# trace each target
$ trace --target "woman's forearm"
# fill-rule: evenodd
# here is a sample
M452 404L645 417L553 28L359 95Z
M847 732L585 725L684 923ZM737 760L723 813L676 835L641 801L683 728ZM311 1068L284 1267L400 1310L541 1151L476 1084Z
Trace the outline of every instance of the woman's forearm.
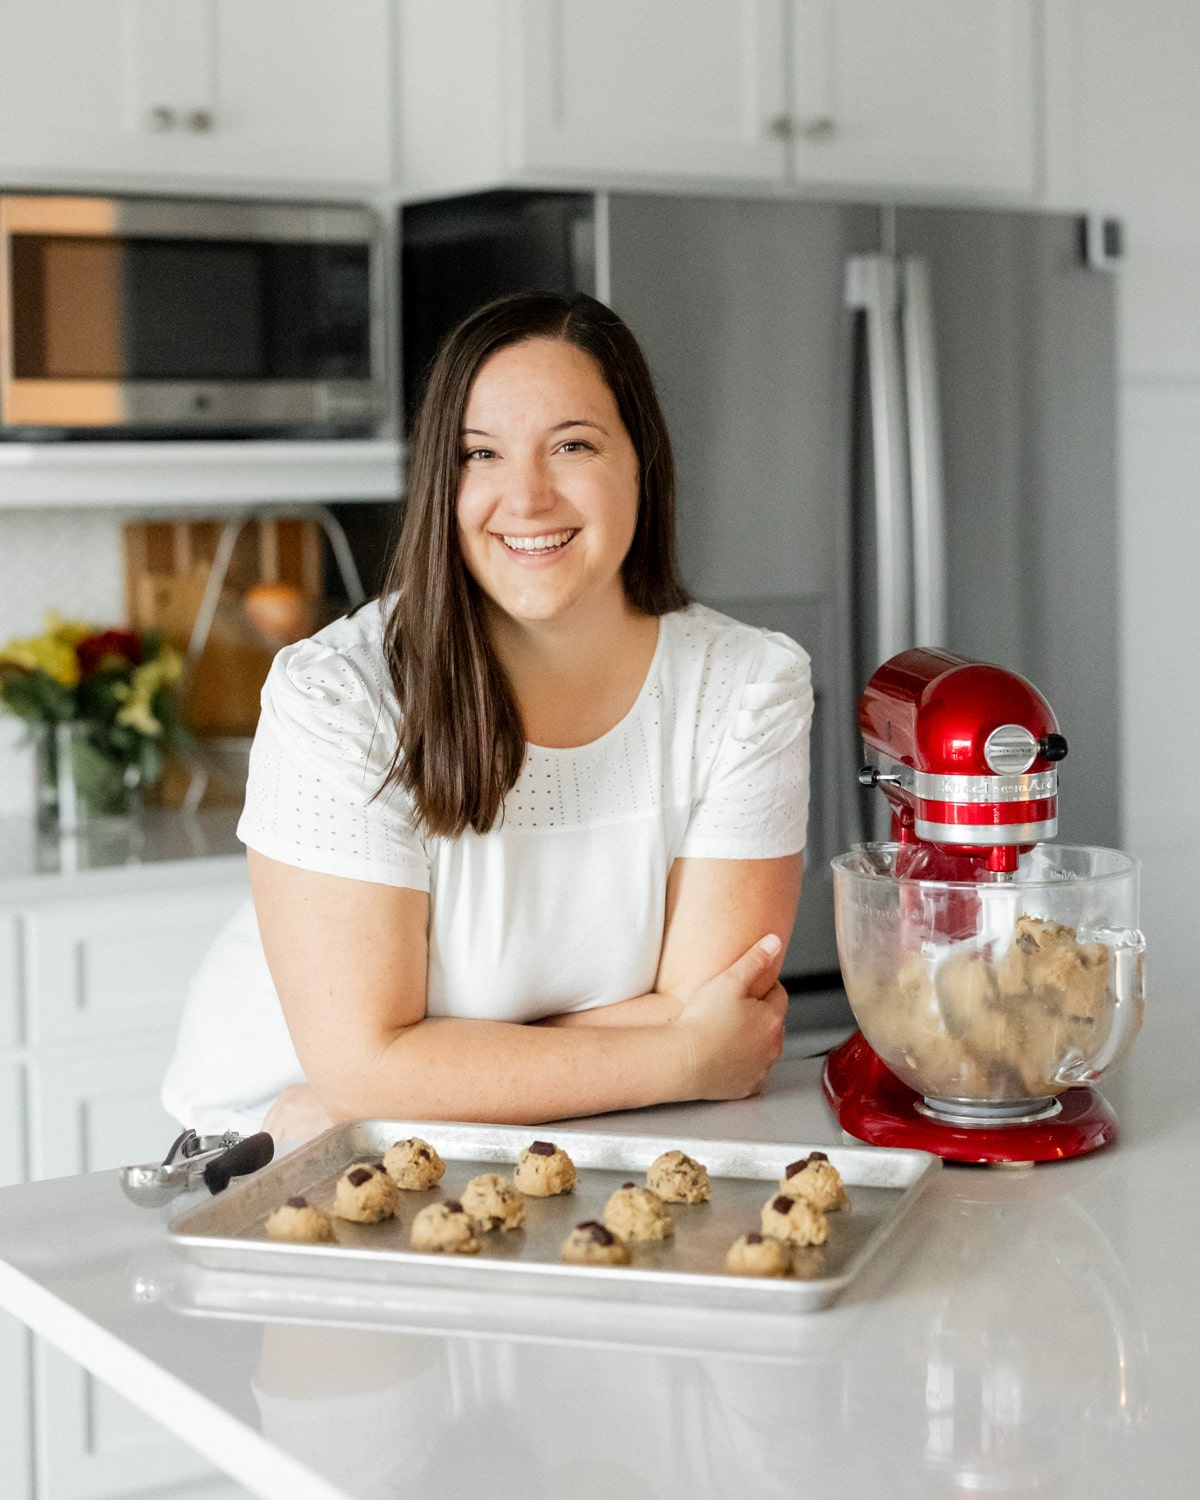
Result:
M683 1002L671 994L651 992L621 1001L547 1017L533 1024L546 1027L638 1027L667 1025L678 1018L683 1008Z
M309 1078L333 1118L379 1117L486 1121L524 1125L690 1098L692 1065L686 1036L665 1024L544 1027L473 1019L427 1018L397 1033L381 1050L349 1067L331 1068L318 1059L308 1068Z

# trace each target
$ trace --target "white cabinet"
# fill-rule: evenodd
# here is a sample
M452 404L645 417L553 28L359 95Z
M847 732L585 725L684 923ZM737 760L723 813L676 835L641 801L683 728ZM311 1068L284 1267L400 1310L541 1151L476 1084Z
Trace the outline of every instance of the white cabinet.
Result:
M10 184L25 181L84 187L95 183L148 180L177 190L181 183L381 186L389 177L391 157L390 0L356 0L342 7L320 0L53 0L0 0L0 172Z
M1037 185L1037 144L1035 128L1036 19L1031 0L905 0L901 6L885 0L792 0L792 98L789 118L793 173L798 181L939 190L945 188L1032 195Z
M32 877L0 886L0 1184L101 1170L162 1157L180 1127L161 1108L159 1093L188 981L206 945L247 894L246 866L241 856L120 868L102 875ZM171 1500L244 1500L240 1486L216 1478L212 1466L69 1359L0 1315L0 1450L5 1454L4 1500L111 1500L135 1496Z
M475 0L469 11L441 0L397 0L401 190L410 198L502 185L682 184L786 192L819 188L841 193L1032 199L1039 187L1036 82L1040 42L1038 0L704 0Z
M525 0L516 16L519 93L514 102L514 157L526 170L577 171L581 168L618 175L649 172L770 182L779 180L785 169L785 144L777 127L787 103L783 65L784 0L728 0L718 4L674 0Z

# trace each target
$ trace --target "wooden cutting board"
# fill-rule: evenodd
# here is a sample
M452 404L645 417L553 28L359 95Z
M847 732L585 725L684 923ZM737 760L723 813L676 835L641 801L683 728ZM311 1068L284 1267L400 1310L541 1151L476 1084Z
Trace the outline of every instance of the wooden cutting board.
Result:
M310 615L314 617L324 589L320 525L310 519L265 517L248 522L238 537L205 647L188 676L183 704L183 723L198 737L242 737L252 735L257 724L261 688L280 640L265 641L245 613L244 602L248 590L265 581L293 584L311 604ZM128 619L135 628L161 630L171 645L186 653L225 521L217 519L130 523L123 528Z

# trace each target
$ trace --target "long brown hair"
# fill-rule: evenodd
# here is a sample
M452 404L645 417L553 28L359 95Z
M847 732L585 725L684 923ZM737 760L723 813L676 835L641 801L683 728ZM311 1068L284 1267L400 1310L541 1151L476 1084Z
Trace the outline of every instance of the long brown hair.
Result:
M502 298L475 311L446 337L432 365L412 436L406 517L386 588L394 596L385 630L386 658L399 706L399 743L383 788L396 784L411 793L426 833L453 838L469 828L485 834L501 814L504 798L519 776L526 750L525 732L515 694L489 640L478 586L464 565L456 526L463 419L471 387L485 360L504 347L536 338L560 339L593 357L614 397L639 462L639 504L634 538L621 568L626 597L636 609L660 616L689 602L678 575L674 535L674 465L669 436L646 362L630 330L613 311L590 296L529 293Z

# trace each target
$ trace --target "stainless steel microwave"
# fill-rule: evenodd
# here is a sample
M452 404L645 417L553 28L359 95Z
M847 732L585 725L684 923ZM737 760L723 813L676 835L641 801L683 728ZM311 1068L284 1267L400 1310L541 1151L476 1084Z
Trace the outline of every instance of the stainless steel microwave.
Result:
M168 199L0 195L0 438L71 436L362 435L374 430L387 406L379 220L367 207Z

